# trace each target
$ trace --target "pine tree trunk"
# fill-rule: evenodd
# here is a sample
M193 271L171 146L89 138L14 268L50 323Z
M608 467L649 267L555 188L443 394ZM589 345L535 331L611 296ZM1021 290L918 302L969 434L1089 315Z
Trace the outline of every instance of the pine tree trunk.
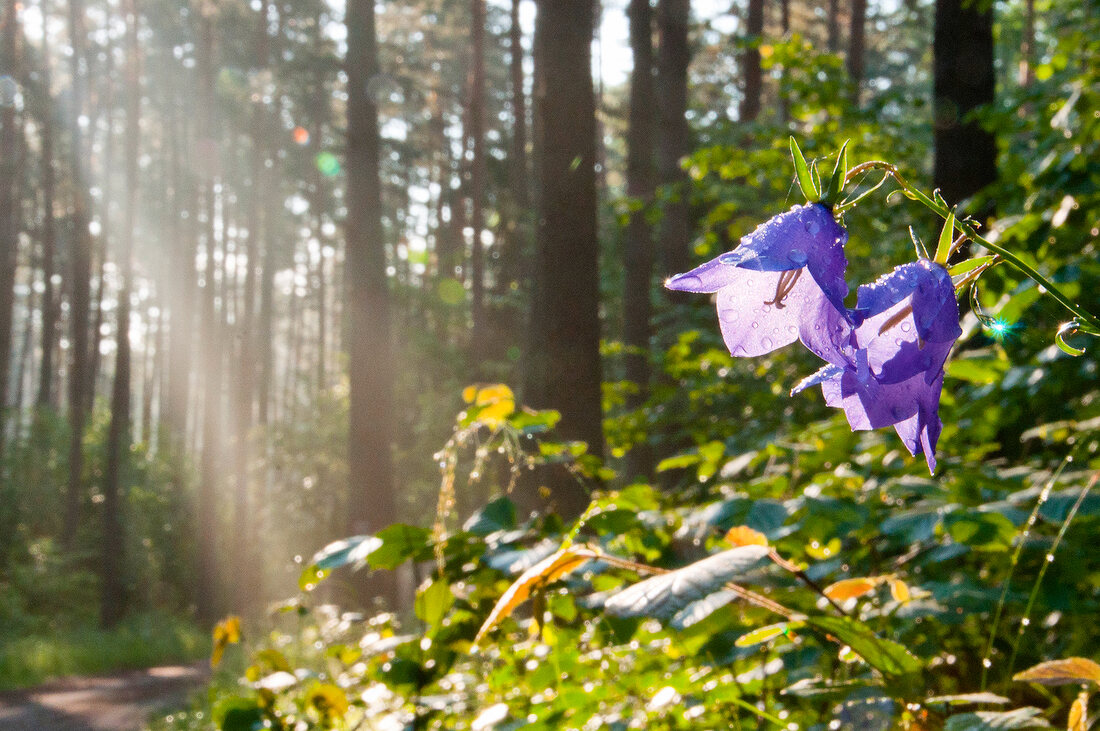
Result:
M840 49L840 17L839 0L828 0L827 19L827 47L830 53L839 53Z
M394 378L390 325L390 304L382 223L380 168L380 139L377 106L366 90L366 81L379 71L374 0L349 0L347 7L347 71L348 83L346 263L347 341L349 363L348 528L353 534L374 532L396 520L396 510L391 442L394 431L393 402ZM373 593L395 602L396 586L391 572L376 572L371 585L361 587L363 594Z
M205 217L203 228L206 255L202 309L202 325L205 335L204 359L205 375L203 406L202 447L198 501L199 560L196 603L198 617L207 622L216 618L220 605L216 558L218 537L216 501L221 463L221 445L222 356L220 319L215 306L216 279L215 272L215 188L213 168L217 151L213 114L214 100L214 52L213 3L207 0L200 6L198 67L199 95L202 100L198 136L200 153L201 187Z
M89 218L84 162L85 153L79 118L82 114L86 90L86 79L81 70L86 53L85 7L82 0L69 0L69 26L72 49L71 57L72 97L70 106L71 164L73 207L72 219L74 232L70 254L70 307L69 312L71 361L68 373L68 389L70 436L68 459L69 474L66 490L62 542L67 549L73 548L80 519L83 463L83 437L86 419L87 390L89 378L89 327L91 260L91 240L88 228Z
M643 207L632 214L627 228L624 262L624 339L627 346L635 352L628 352L625 365L627 379L638 386L638 391L627 396L627 408L640 409L648 399L650 388L651 287L653 263L652 231L647 219L648 212L654 201L654 144L655 132L652 31L652 12L648 0L632 0L628 8L633 67L631 78L629 124L627 136L627 193L630 198L641 202ZM653 455L648 443L635 446L628 456L626 478L651 478L653 469Z
M585 440L591 453L602 457L601 366L599 351L599 286L595 164L596 160L595 96L591 71L591 49L594 15L593 0L539 0L536 27L536 149L539 184L535 284L531 322L531 348L527 358L525 400L534 407L559 409L562 416L558 431L563 438ZM525 486L516 497L524 508L547 507L569 517L580 514L588 501L583 488L562 470L544 475L550 498L541 501L536 486Z
M482 237L484 226L484 198L486 167L485 134L485 104L486 100L485 63L486 0L471 0L471 47L473 56L470 89L470 133L473 155L470 184L471 214L470 220L473 236L471 250L471 299L472 331L471 346L474 353L484 352L486 334L485 309L485 267Z
M690 62L690 49L688 44L689 0L657 0L656 19L659 36L657 58L656 101L659 112L658 171L660 184L670 189L671 201L666 204L661 224L660 238L663 243L663 266L668 273L682 272L688 268L690 260L690 235L688 199L690 193L687 174L681 168L682 159L689 153L689 130L686 117L687 107L687 75Z
M748 0L748 12L746 26L746 39L752 46L744 50L742 58L742 71L744 82L744 96L741 102L739 116L741 122L751 122L756 120L760 113L763 81L759 45L763 33L764 21L764 7L763 0Z
M135 231L139 124L141 90L139 83L137 27L137 0L125 0L127 48L126 84L125 204L119 251L119 287L117 313L116 357L103 492L103 520L101 577L102 585L100 623L106 627L114 626L122 617L125 607L123 572L125 561L124 521L125 497L125 476L130 448L131 351L129 338L133 265L133 248Z
M992 134L984 130L977 121L964 121L968 114L978 107L994 102L993 17L991 8L981 10L967 0L937 0L933 40L934 62L934 183L949 204L953 205L972 195L996 179L996 145Z
M3 454L8 398L9 369L12 359L15 270L17 259L19 224L16 198L18 170L16 109L13 101L0 106L0 199L0 455ZM0 75L9 75L8 81L20 77L17 68L17 29L19 5L15 0L6 0L3 15L3 47L0 52Z
M60 300L53 281L56 271L57 238L54 211L56 196L56 174L54 166L54 140L55 120L53 98L44 97L46 111L40 120L42 147L41 152L43 209L42 216L42 269L43 273L42 322L40 345L41 353L36 406L41 410L57 406L55 398L55 353L57 346L57 327L60 311ZM42 87L45 96L51 87L49 35L46 29L50 12L44 2L40 9L42 16Z
M867 6L867 0L852 0L847 66L850 86L850 102L854 108L860 106L860 94L865 72L865 33Z

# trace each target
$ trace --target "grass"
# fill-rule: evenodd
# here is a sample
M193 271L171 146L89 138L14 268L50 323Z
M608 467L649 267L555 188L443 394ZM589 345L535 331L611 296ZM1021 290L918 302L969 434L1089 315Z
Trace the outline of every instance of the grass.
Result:
M82 628L47 634L7 636L0 627L0 690L33 686L63 676L101 674L178 662L190 662L209 655L211 638L191 620L162 614L143 614L128 618L112 629Z

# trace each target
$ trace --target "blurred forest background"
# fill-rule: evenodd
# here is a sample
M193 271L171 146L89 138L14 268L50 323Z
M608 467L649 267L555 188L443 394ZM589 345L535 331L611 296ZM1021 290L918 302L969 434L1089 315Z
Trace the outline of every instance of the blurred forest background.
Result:
M787 151L792 134L810 157L831 157L846 139L852 160L885 159L986 223L984 230L1095 307L1100 275L1097 249L1100 21L1095 3L1076 0L386 0L2 0L0 35L0 670L7 683L30 682L46 674L204 653L209 625L228 611L250 616L298 590L298 576L320 546L398 522L429 529L435 517L442 459L468 384L507 383L523 405L560 412L554 435L607 465L589 485L652 484L683 506L743 493L776 504L809 488L849 491L851 505L876 505L858 521L838 501L820 508L814 536L849 538L924 500L939 528L892 527L912 541L942 540L945 514L982 509L975 551L1008 551L1027 496L1072 452L1078 459L1061 478L1080 492L1079 471L1099 461L1100 379L1093 351L1073 359L1051 345L1062 314L1034 285L1003 266L986 274L973 300L1009 327L996 338L970 313L947 375L940 475L933 479L889 434L855 433L814 394L786 397L814 360L790 349L757 361L732 360L723 348L710 302L666 293L660 282L728 249L765 219L801 201ZM941 222L885 190L848 214L853 285L913 257L909 229L930 242ZM550 507L573 518L588 504L588 488L563 472L535 472L511 493L520 510ZM1042 604L1096 617L1098 557L1070 539L1075 569L1054 581ZM453 509L460 522L509 486L507 469L458 481ZM407 609L421 577L408 565L358 589ZM974 563L970 601L998 582ZM1100 505L1084 503L1080 525L1095 527ZM82 641L105 660L73 659Z

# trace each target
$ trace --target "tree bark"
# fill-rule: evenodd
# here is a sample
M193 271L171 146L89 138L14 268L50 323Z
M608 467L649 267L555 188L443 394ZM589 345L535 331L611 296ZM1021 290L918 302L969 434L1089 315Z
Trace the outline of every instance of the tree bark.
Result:
M632 214L626 230L624 299L624 339L628 349L625 366L626 379L637 385L638 390L627 397L627 408L640 409L648 399L650 388L651 285L653 264L653 248L652 231L647 219L648 212L653 203L655 178L654 163L654 140L655 134L652 25L652 13L649 0L631 0L628 10L633 66L631 77L629 123L627 138L627 195L643 205ZM628 455L626 478L651 478L653 470L653 454L648 444L643 443L635 446Z
M471 249L471 281L472 351L477 354L484 351L486 333L484 251L482 237L484 226L484 198L486 167L485 134L486 91L485 72L485 54L486 10L485 0L471 0L471 40L472 58L469 108L470 112L470 133L473 155L470 184L472 244Z
M585 440L591 453L602 457L601 366L599 351L599 285L595 166L596 158L595 96L590 66L594 16L593 0L539 0L536 24L536 109L538 117L535 142L539 180L535 280L525 394L527 402L536 407L558 409L562 416L558 431L563 438ZM556 472L546 475L549 498L541 501L536 490L524 489L518 497L523 507L544 506L570 517L580 514L588 501L583 489L571 476Z
M993 135L982 128L978 122L966 118L974 109L994 102L993 21L992 8L979 9L969 0L936 0L933 49L934 53L934 183L949 204L954 205L996 180L996 145Z
M741 122L751 122L756 120L760 113L763 81L759 45L763 33L764 21L764 0L749 0L746 27L746 41L752 45L744 50L742 57L742 72L744 80L744 96L741 103L739 116Z
M133 270L133 249L135 230L140 101L139 68L137 33L137 0L125 0L127 47L126 90L125 195L123 226L118 256L120 282L117 311L116 356L103 491L103 523L101 572L102 590L100 619L103 626L112 627L122 618L125 608L125 588L123 576L125 561L124 519L125 491L125 475L130 448L131 350L129 336L131 308L130 304Z
M60 300L55 290L57 239L54 212L56 196L56 174L54 166L54 132L56 124L54 101L49 95L51 87L49 36L47 29L49 14L47 6L44 2L40 9L42 14L42 67L43 113L40 120L42 149L41 154L43 211L42 232L42 269L43 273L42 324L40 344L41 354L36 405L40 410L56 406L55 395L55 351L57 347L57 326L60 310Z
M660 237L663 244L663 264L668 273L682 272L688 268L691 256L688 199L689 195L687 174L681 168L682 159L689 153L689 130L686 117L687 107L687 75L690 62L690 49L688 44L689 0L657 0L656 19L659 37L657 59L656 100L659 113L658 170L659 182L668 189L670 196L661 223Z
M15 99L0 101L0 198L0 456L3 452L8 401L9 368L12 360L15 273L17 258L19 225L18 221L19 207L16 198L18 171L17 130ZM19 5L15 0L6 0L3 17L3 48L0 57L0 74L10 77L4 80L12 83L21 76L17 69L17 32ZM0 91L6 95L10 90Z
M62 542L67 549L73 549L80 517L83 463L83 437L86 419L87 388L89 377L89 313L90 307L91 245L84 161L85 153L79 119L82 114L86 89L86 79L81 67L86 54L85 8L82 0L69 0L69 28L72 47L71 61L72 94L69 123L71 138L71 172L73 179L73 239L70 254L70 365L68 375L70 440L68 458L69 474L66 492Z
M375 532L396 519L391 439L394 432L393 399L394 377L390 327L390 301L381 215L380 144L378 113L374 99L367 93L366 82L379 71L374 0L349 0L347 7L347 71L348 83L346 260L347 342L349 360L348 529L353 533ZM364 593L373 592L394 602L397 588L391 572L377 572L373 586L363 586Z
M847 65L850 87L850 102L854 108L860 105L860 94L865 72L865 33L867 6L867 0L852 0Z
M840 17L839 0L828 0L827 19L827 47L830 53L839 53L840 49Z
M200 4L198 70L199 96L202 101L199 119L199 141L201 153L206 159L200 161L202 194L205 219L203 226L206 260L205 264L202 324L205 333L204 362L205 376L203 406L202 447L198 501L199 560L196 605L199 617L207 622L216 618L220 604L217 564L218 523L216 502L221 462L222 351L220 318L216 310L215 223L216 200L213 165L217 150L213 112L214 104L214 3L206 0Z

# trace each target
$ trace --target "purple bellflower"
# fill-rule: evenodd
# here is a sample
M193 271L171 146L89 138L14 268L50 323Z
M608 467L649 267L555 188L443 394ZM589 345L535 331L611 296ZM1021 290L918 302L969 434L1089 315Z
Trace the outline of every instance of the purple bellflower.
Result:
M950 275L940 264L923 259L897 267L871 284L859 286L856 309L850 315L855 326L845 342L838 343L829 364L797 385L792 394L819 383L827 405L843 409L853 431L893 426L912 455L924 454L931 473L936 467L935 449L942 425L937 413L947 355L960 333L958 308Z
M797 205L762 224L742 239L737 248L688 272L671 277L665 284L668 289L698 293L717 293L717 310L724 341L731 354L738 357L760 356L800 339L812 351L830 363L841 357L840 344L852 330L843 302L848 290L845 280L846 261L843 250L848 234L834 219L830 210L821 204Z

